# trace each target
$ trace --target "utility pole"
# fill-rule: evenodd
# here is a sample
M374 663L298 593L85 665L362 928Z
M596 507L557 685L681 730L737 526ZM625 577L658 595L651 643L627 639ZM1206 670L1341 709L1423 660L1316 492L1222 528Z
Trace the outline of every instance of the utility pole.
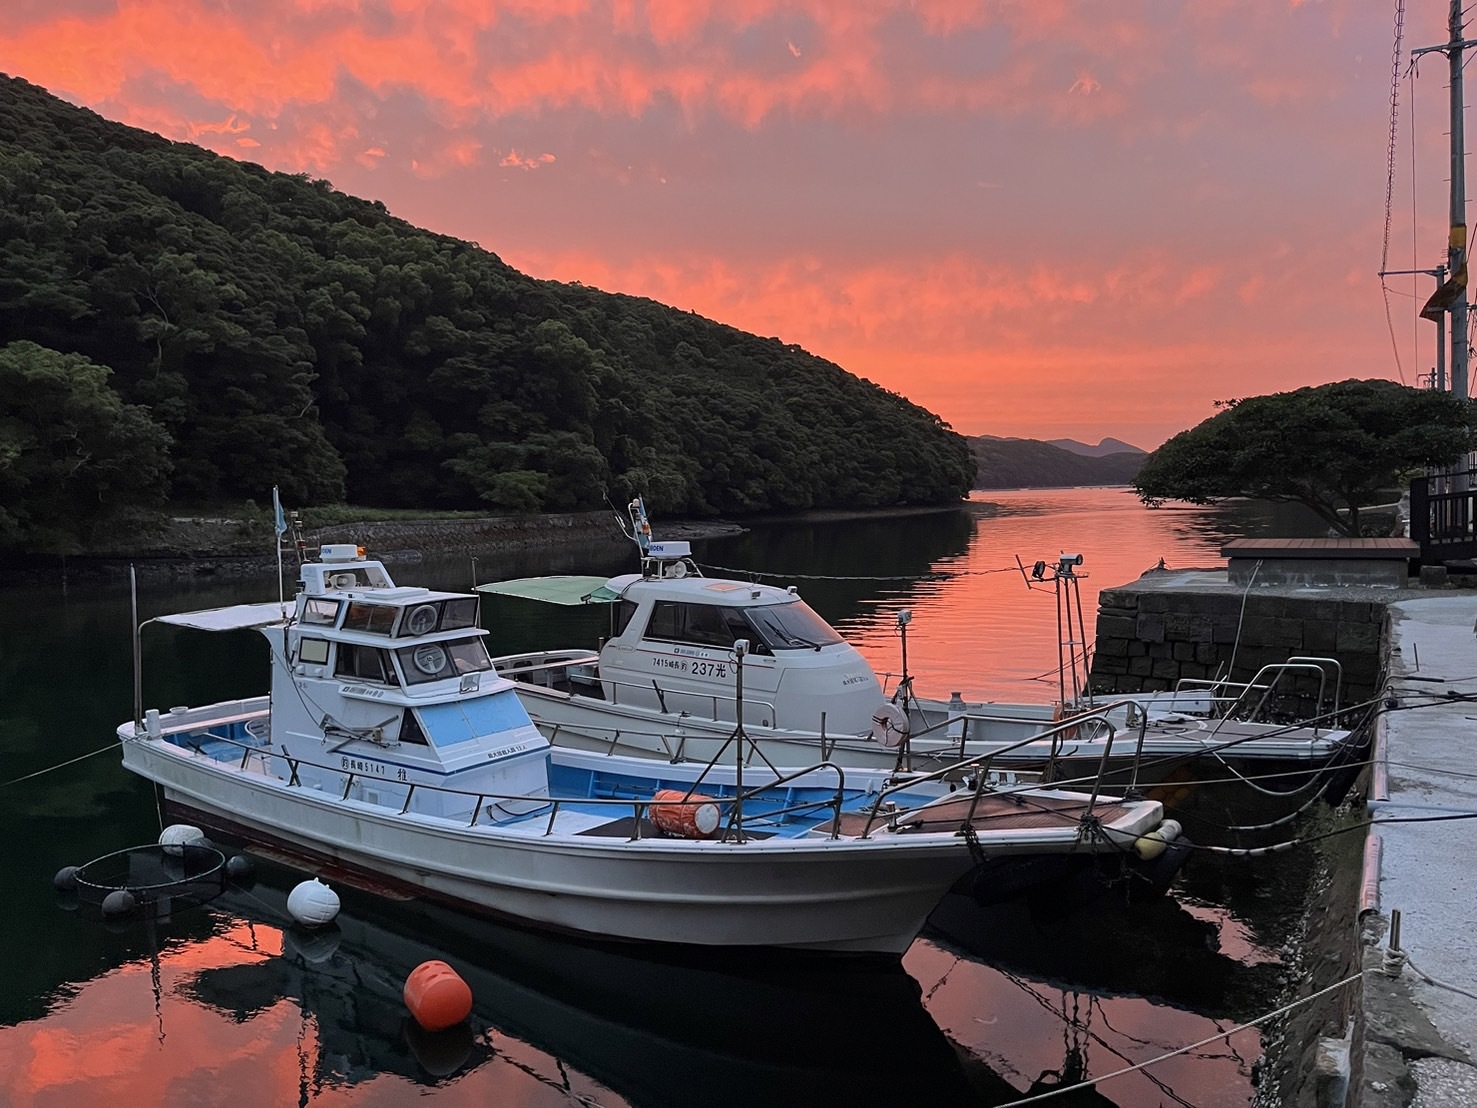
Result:
M1451 308L1452 324L1451 390L1454 396L1465 400L1468 396L1468 312L1466 255L1467 237L1466 219L1463 81L1463 49L1467 44L1463 39L1462 0L1451 0L1449 12L1449 43L1447 53L1450 69L1450 134L1451 138L1450 227L1448 250L1448 268L1459 288Z
M1446 356L1445 312L1443 308L1436 310L1422 310L1422 318L1429 319L1437 325L1438 331L1436 346L1436 363L1432 376L1432 388L1438 391L1446 391ZM1431 269L1395 270L1382 270L1376 275L1383 279L1390 276L1423 274L1434 277L1437 282L1437 289L1432 300L1440 297L1447 272L1446 266L1442 265Z
M1463 56L1465 47L1477 46L1477 41L1463 39L1462 0L1450 0L1448 22L1449 40L1442 45L1411 50L1412 61L1424 53L1439 52L1446 54L1449 65L1450 104L1450 193L1447 268L1450 275L1427 304L1422 314L1429 318L1428 312L1445 310L1451 313L1450 392L1463 401L1469 397L1468 364L1467 228L1466 217L1463 80ZM1453 492L1467 492L1467 464L1463 463L1453 475Z

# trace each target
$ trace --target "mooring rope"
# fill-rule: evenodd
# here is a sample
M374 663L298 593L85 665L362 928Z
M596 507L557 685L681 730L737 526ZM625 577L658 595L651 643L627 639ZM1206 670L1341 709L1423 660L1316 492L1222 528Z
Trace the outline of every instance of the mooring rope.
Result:
M14 779L0 783L1 788L39 777L54 771L74 764L103 753L117 749L116 742L93 751Z
M700 563L694 563L704 570L710 570L753 580L761 578L830 581L909 581L942 580L960 577L1020 572L1019 567L1015 566L981 570L931 570L923 573L882 576L856 575L831 575L770 572Z
M1291 1011L1359 980L1367 970L1361 970L1333 984L1247 1022L1188 1045L1090 1080L1001 1104L998 1108L1009 1108L1036 1103L1059 1096L1095 1087L1105 1081L1138 1071L1229 1037Z

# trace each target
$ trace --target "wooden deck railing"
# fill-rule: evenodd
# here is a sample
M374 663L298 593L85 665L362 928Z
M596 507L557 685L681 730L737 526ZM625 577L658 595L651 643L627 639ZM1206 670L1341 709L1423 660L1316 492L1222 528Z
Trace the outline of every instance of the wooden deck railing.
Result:
M1465 482L1458 482L1457 475L1447 474L1415 478L1411 483L1409 537L1421 545L1421 562L1435 564L1445 561L1477 557L1477 533L1473 526L1477 513L1473 508L1477 496L1477 471L1468 471ZM1467 488L1454 492L1454 487L1464 483Z

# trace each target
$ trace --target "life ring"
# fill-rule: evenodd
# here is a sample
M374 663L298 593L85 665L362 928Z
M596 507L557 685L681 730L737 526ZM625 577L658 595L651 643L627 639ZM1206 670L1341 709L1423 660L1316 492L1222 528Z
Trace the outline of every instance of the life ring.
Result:
M871 739L889 748L896 748L902 745L911 728L907 713L898 705L885 701L872 715Z

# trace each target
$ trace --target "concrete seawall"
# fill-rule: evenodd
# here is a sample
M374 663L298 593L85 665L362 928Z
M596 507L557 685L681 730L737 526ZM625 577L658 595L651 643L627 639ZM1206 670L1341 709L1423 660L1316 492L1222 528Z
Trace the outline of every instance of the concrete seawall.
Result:
M1271 1037L1259 1103L1313 1105L1324 1108L1477 1106L1477 950L1469 940L1477 909L1477 880L1468 871L1477 857L1477 596L1472 590L1232 583L1225 571L1156 571L1100 595L1091 687L1100 694L1154 691L1224 675L1234 682L1250 682L1260 668L1300 656L1335 658L1343 669L1342 706L1381 701L1376 749L1364 792L1339 813L1318 819L1316 832L1294 825L1286 837L1331 836L1297 848L1318 850L1323 876L1307 891L1299 972L1289 979L1283 1003L1292 1004L1325 988L1328 994L1291 1012ZM1307 717L1320 710L1319 678L1312 670L1299 674L1272 706L1275 711ZM1398 949L1390 954L1392 916L1398 909L1402 921ZM1324 685L1320 697L1326 711L1332 691Z
M1373 698L1379 687L1388 638L1388 603L1401 592L1392 589L1274 585L1246 587L1230 583L1224 570L1151 570L1134 582L1101 592L1090 687L1101 694L1167 690L1183 680L1209 680L1220 676L1234 682L1249 682L1263 666L1282 663L1296 656L1332 657L1342 664L1344 706ZM1280 689L1275 711L1309 717L1319 710L1320 678L1312 669L1296 675ZM1325 701L1335 690L1324 688Z

